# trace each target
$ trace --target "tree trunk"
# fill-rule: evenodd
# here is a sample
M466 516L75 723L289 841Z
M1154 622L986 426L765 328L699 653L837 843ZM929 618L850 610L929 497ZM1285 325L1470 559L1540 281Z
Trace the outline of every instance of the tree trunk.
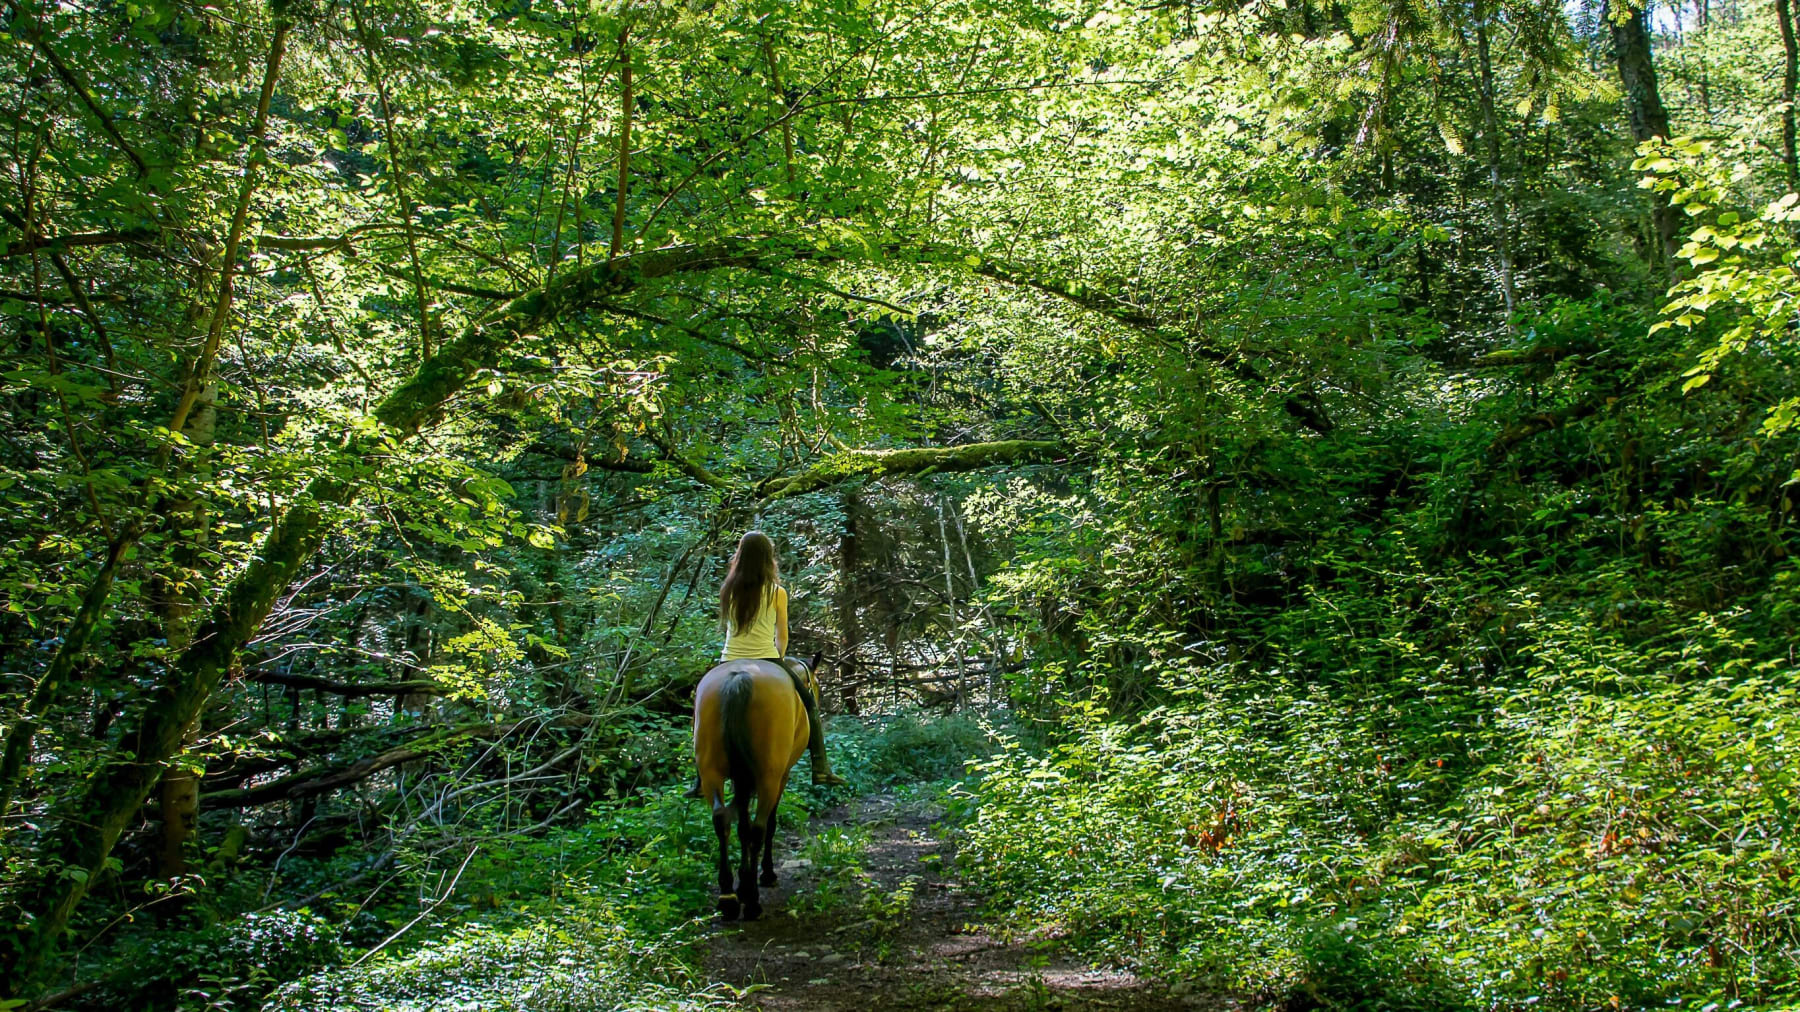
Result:
M633 70L629 45L629 26L620 31L618 55L620 66L621 99L619 146L617 160L617 184L608 259L619 257L623 246L625 216L629 186L631 133L634 108Z
M965 687L964 680L967 667L965 645L958 614L956 594L954 586L951 547L948 538L948 526L943 498L939 497L937 504L938 521L943 552L943 567L948 615L948 630L955 638L957 674L952 686L953 698L953 707L960 709L964 702Z
M1781 97L1782 119L1783 156L1788 189L1800 192L1800 163L1796 154L1796 120L1795 103L1797 78L1800 74L1800 47L1797 47L1790 0L1775 0L1775 10L1778 19L1784 54Z
M1646 10L1633 8L1627 10L1622 20L1609 9L1606 19L1610 30L1634 139L1640 143L1653 138L1669 136L1669 118L1659 92L1652 55L1652 48ZM1655 197L1652 209L1653 222L1664 263L1671 264L1678 245L1679 211L1661 197Z
M434 601L428 593L421 593L417 604L410 612L407 620L402 649L399 655L401 662L413 667L395 672L395 679L412 680L429 665L432 637L429 621ZM400 693L396 696L393 718L397 724L410 716L421 716L435 695L426 691Z
M1511 229L1510 210L1502 181L1500 136L1496 103L1495 84L1491 60L1487 3L1483 0L1476 0L1474 9L1476 45L1479 75L1479 92L1490 193L1490 204L1500 269L1501 292L1509 326L1517 304L1511 244Z
M859 525L863 508L858 492L852 490L844 493L841 500L844 517L844 525L838 548L838 571L836 607L841 645L837 670L844 712L855 715L861 711L856 695L857 657L861 647L862 635L858 612L858 581L857 572L860 561Z
M152 592L168 651L177 655L190 645L194 614L199 601L201 550L209 540L203 502L189 496L168 506L164 525L168 539L173 542L168 566L151 580ZM166 879L187 874L186 849L196 830L199 807L199 781L196 773L185 763L169 764L159 789L162 846L159 861L159 874ZM183 431L198 458L207 454L215 441L217 381L205 384ZM195 471L196 484L210 478L210 468L203 462ZM184 745L191 744L193 730L190 726Z

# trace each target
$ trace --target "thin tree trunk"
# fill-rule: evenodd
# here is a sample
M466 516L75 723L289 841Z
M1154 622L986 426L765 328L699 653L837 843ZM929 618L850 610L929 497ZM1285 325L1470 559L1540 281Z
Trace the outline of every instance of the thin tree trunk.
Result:
M957 676L953 683L954 689L954 707L960 708L964 700L964 674L967 666L962 632L959 626L954 587L951 548L948 536L947 521L944 504L940 497L937 507L943 553L944 575L946 594L946 604L949 614L949 627L955 638L957 665Z
M399 138L385 81L380 72L372 39L363 20L360 3L351 3L350 9L355 27L365 55L370 82L376 90L387 144L388 166L402 218L403 233L408 253L411 277L418 307L421 359L429 359L434 353L434 341L430 315L430 300L423 276L416 235L416 207L407 190L399 153Z
M785 178L788 185L790 200L799 200L799 195L794 190L795 177L794 164L794 146L793 125L787 114L789 110L786 94L779 71L779 66L771 41L766 37L762 43L762 50L769 69L772 89L781 106Z
M1706 56L1706 46L1702 45L1697 51L1696 55L1699 67L1698 82L1699 97L1704 119L1709 123L1712 118L1712 111L1710 99L1709 68ZM1710 0L1697 0L1696 6L1698 15L1698 20L1704 36L1710 25Z
M1800 77L1800 47L1797 47L1790 0L1775 0L1775 9L1779 24L1784 54L1781 92L1783 155L1787 184L1790 190L1800 191L1800 162L1796 153L1796 116L1795 105L1797 77Z
M1517 303L1511 244L1511 229L1510 210L1501 176L1501 148L1494 79L1490 53L1488 10L1485 0L1476 0L1474 8L1476 46L1479 72L1479 91L1490 193L1490 204L1500 269L1501 290L1510 328Z
M277 20L267 59L252 131L253 147L244 170L222 259L217 302L212 312L206 339L183 390L170 429L178 432L186 426L188 416L211 379L211 373L229 318L234 296L234 282L238 259L259 167L267 158L266 126L274 89L285 53L285 42L291 23Z
M201 549L208 541L204 505L191 497L169 508L164 530L173 543L167 572L151 580L168 652L178 654L190 645L194 613L199 601L200 581L190 572L201 563ZM186 845L196 832L199 809L199 779L191 767L182 763L169 764L158 789L162 842L160 873L165 879L187 874ZM183 433L197 455L206 455L215 441L217 382L206 385ZM195 474L198 481L206 481L210 473L204 466ZM191 726L183 746L193 742Z
M839 662L837 666L837 676L842 690L842 702L845 712L855 715L860 711L855 688L862 637L858 613L858 568L860 564L859 522L862 505L856 490L845 492L841 500L844 516L844 528L839 540L836 606L840 638Z
M622 250L629 180L629 161L634 104L632 66L629 44L629 26L620 30L619 51L621 90L621 120L618 153L618 170L609 259L618 257Z

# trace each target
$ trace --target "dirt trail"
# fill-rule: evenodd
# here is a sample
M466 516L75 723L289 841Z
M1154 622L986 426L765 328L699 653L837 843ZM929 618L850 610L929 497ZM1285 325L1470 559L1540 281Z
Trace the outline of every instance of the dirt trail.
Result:
M875 795L814 819L809 836L841 828L870 834L857 871L835 873L801 858L800 842L786 834L777 840L779 886L764 891L765 914L758 922L716 926L706 977L747 991L745 1006L769 1010L1066 1010L1225 1010L1237 1007L1222 999L1174 993L1121 970L1094 967L1068 958L1051 944L1007 937L982 925L978 901L949 875L951 848L931 831L939 812L930 806ZM834 907L816 913L821 897L843 896Z

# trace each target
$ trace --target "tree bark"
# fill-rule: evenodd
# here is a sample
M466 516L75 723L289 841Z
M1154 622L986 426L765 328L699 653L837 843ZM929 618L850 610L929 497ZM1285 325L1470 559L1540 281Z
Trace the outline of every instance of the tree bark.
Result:
M859 524L863 508L860 497L854 489L842 495L844 526L838 546L838 571L836 605L840 639L839 659L836 672L844 711L855 716L861 711L856 695L858 658L862 637L858 611L859 601L858 568L860 564Z
M623 247L625 215L629 182L629 161L634 103L632 65L629 44L629 27L620 29L619 52L621 91L621 121L617 162L617 185L609 253L609 259L618 257Z
M1495 240L1500 269L1501 292L1510 327L1517 304L1511 244L1511 217L1501 173L1501 150L1494 78L1490 53L1489 12L1486 0L1476 0L1474 7L1475 32L1479 77L1479 93Z
M1639 144L1653 138L1669 136L1670 130L1668 114L1660 96L1654 66L1647 14L1644 9L1627 7L1622 19L1618 12L1607 10L1606 17L1614 46L1614 53L1626 101L1632 135ZM1664 263L1671 264L1678 245L1679 211L1661 197L1656 197L1652 209L1653 222Z
M1795 105L1797 78L1800 78L1800 49L1797 45L1790 0L1774 0L1784 54L1781 100L1782 112L1783 157L1788 189L1800 192L1800 162L1796 153L1796 116Z

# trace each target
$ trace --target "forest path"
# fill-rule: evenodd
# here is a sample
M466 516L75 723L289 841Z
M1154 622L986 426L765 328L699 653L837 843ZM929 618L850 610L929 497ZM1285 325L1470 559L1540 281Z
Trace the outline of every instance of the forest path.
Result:
M954 1010L1000 1009L1115 1010L1231 1009L1235 1004L1212 996L1179 994L1122 970L1095 967L1060 953L1055 943L1012 937L981 923L978 899L953 874L952 847L934 831L942 810L931 804L881 795L860 798L817 817L801 841L787 833L777 838L778 886L764 891L765 915L756 922L716 925L705 977L746 990L745 1007L788 1012L853 1009ZM860 851L846 842L861 839Z

